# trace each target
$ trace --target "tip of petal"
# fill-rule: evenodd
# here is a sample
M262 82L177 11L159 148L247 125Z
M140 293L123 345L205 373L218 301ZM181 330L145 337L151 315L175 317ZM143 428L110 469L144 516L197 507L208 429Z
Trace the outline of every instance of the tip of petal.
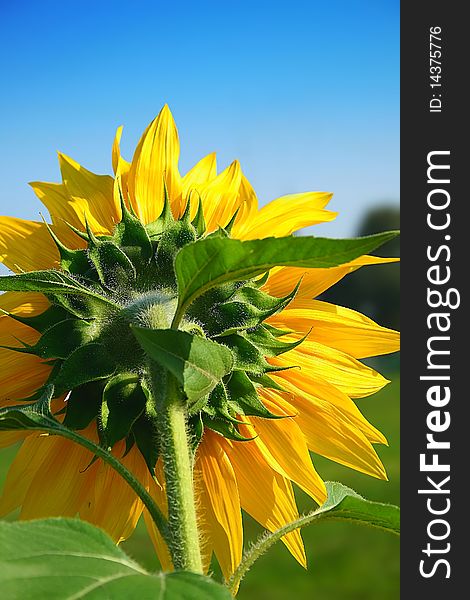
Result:
M74 168L79 170L80 166L77 162L67 155L59 151L57 153L60 167L62 168L63 165L68 165Z
M167 119L173 121L173 116L168 104L166 103L165 103L156 119Z

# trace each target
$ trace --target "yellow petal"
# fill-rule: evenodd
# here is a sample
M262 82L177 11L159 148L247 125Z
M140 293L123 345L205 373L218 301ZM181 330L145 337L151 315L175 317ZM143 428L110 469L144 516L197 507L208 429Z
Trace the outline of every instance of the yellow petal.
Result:
M296 418L291 416L296 412L290 407L284 412L285 418L272 420L253 417L249 419L256 433L264 443L274 458L291 480L297 484L320 505L326 500L327 495L324 483L315 470L312 464L304 436L296 421ZM275 414L279 414L279 408L284 408L276 398L278 393L264 389L260 391L264 405Z
M206 510L205 515L207 522L211 529L213 546L224 577L228 579L240 562L242 553L243 537L241 514L237 484L233 468L225 451L219 441L219 436L207 429L198 451L197 460L197 468L200 473L200 488L202 501Z
M59 259L58 251L45 225L41 223L9 217L0 217L0 260L11 270L15 272L39 270L57 267Z
M236 476L240 498L242 508L264 527L270 531L274 531L298 518L298 512L290 481L271 468L266 462L257 445L252 442L233 443L228 441L230 459ZM300 530L296 530L281 539L292 554L302 566L306 567L306 558Z
M325 291L340 280L346 275L363 266L370 265L376 265L397 262L400 258L384 258L364 255L343 265L336 267L316 269L306 269L294 267L279 267L271 270L269 279L263 289L273 295L282 297L290 293L295 285L302 279L300 287L297 294L298 298L314 298Z
M299 347L284 354L280 357L269 359L273 364L284 366L297 366L310 372L312 376L325 380L347 395L353 398L368 396L382 389L389 381L373 369L361 363L349 355L319 343L305 340Z
M204 211L204 215L208 231L212 231L227 224L236 211L239 205L239 193L242 176L239 161L234 161L214 179L206 184L199 187L199 191Z
M282 384L296 395L290 402L298 411L296 422L304 434L309 448L313 451L334 461L359 471L380 479L387 479L385 469L370 442L354 423L339 408L317 397L313 402L311 397L304 393L284 378ZM283 401L278 398L278 403Z
M64 154L59 153L59 162L63 180L69 199L70 209L75 212L76 218L83 228L86 218L93 231L97 234L109 234L113 231L115 224L121 220L120 206L115 201L113 193L114 179L106 175L97 175L89 171Z
M113 142L112 151L112 164L114 175L118 171L119 159L121 158L120 147L120 143L122 135L123 130L123 126L119 126L116 131L115 137Z
M242 172L242 174L237 202L238 206L238 212L232 231L232 237L239 239L242 239L243 233L248 223L255 219L258 212L258 200L255 191L248 180Z
M20 315L25 317L37 315L45 311L50 305L45 296L39 293L30 292L26 293L22 292L7 292L0 295L0 308L10 313ZM11 320L5 315L0 312L0 332L1 328L2 319L5 319L5 323L11 324Z
M41 438L45 451L42 461L32 479L24 498L20 515L21 519L43 518L54 516L75 516L80 508L83 497L83 491L93 484L93 474L86 469L93 457L92 453L75 443L60 437L52 436L45 436Z
M0 348L0 405L4 406L18 403L18 399L28 397L38 387L43 384L50 371L50 367L44 366L39 358ZM42 313L48 308L49 303L43 294L31 293L6 292L0 296L0 308L12 314L17 314L26 317ZM0 345L16 347L20 345L18 339L29 345L34 345L39 338L39 334L31 328L0 312Z
M123 172L123 171L127 172L130 168L130 163L122 158L120 150L120 143L123 131L123 127L119 126L116 131L115 138L113 143L112 152L112 161L113 171L116 175L118 171Z
M197 163L182 179L183 198L187 198L188 192L192 189L198 190L202 184L206 184L217 176L216 153L211 153L206 156Z
M16 404L17 400L27 398L40 387L44 384L51 370L50 366L45 365L42 360L35 356L18 352L4 348L0 348L0 406ZM18 322L10 317L2 316L0 320L0 346L19 347L18 339L29 345L35 345L40 335L31 328Z
M356 358L363 358L391 353L399 350L399 332L380 326L372 320L358 312L350 309L324 302L302 298L295 298L285 310L270 319L270 323L281 328L288 328L300 333L306 334L310 332L309 339L337 349Z
M11 465L7 474L0 503L0 516L5 516L21 505L29 488L30 483L42 465L44 458L48 452L48 446L44 444L44 437L38 433L30 433L19 449Z
M180 210L181 198L181 177L178 170L179 150L179 142L177 130L169 108L166 104L159 114L146 129L139 142L134 155L129 173L128 186L131 201L139 217L146 223L154 221L162 212L164 197L164 180L166 184L174 213L178 214Z
M238 234L241 239L252 239L270 237L279 237L286 236L304 227L333 220L338 214L322 208L331 200L332 194L321 192L310 192L284 196L273 201L261 208L257 215L249 221L245 221L244 226L239 229Z
M120 150L120 144L123 128L121 125L117 130L113 144L112 153L112 158L113 170L115 174L114 191L114 200L116 205L120 205L120 196L116 187L117 180L119 179L119 184L121 188L121 192L125 200L128 200L128 175L132 164L122 158Z
M311 372L307 369L294 369L271 374L273 378L278 380L279 384L294 394L296 398L300 396L306 401L311 402L321 411L325 406L332 405L338 409L357 428L365 435L370 442L375 443L387 444L387 440L383 434L367 421L353 401L348 396L332 385Z
M99 462L96 466L94 482L90 487L80 510L80 517L102 528L118 543L126 539L134 531L143 509L143 504L132 489L118 473L106 464ZM146 465L140 452L134 447L125 457L121 458L124 451L124 444L120 442L113 449L113 453L137 478L148 491L150 476ZM110 507L110 497L113 501Z

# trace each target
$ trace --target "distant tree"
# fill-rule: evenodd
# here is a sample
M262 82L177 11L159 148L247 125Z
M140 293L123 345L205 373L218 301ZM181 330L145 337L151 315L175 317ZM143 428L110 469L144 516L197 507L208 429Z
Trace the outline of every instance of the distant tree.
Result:
M349 307L364 313L382 325L397 329L399 324L400 290L399 267L397 263L388 265L364 267L349 275L322 295L319 299ZM399 229L400 217L399 209L394 206L385 205L371 210L365 215L357 231L357 235L362 236L392 229ZM391 257L398 257L400 251L398 237L373 253L378 256Z

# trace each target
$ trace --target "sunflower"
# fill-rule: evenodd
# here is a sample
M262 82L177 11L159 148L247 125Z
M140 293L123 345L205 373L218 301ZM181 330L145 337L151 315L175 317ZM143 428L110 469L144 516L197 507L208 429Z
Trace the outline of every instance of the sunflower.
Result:
M140 371L140 349L128 332L129 324L168 327L175 311L173 257L180 248L199 239L217 235L246 240L289 236L301 228L334 219L336 214L325 208L332 194L319 192L283 196L259 209L256 195L236 160L217 175L215 154L207 155L182 177L178 170L179 138L170 110L165 106L141 137L130 164L120 154L121 127L117 131L112 150L113 176L94 174L63 154L58 154L63 183L33 182L31 187L50 213L51 223L27 221L11 217L0 217L0 257L14 274L55 269L56 276L85 286L89 296L77 300L35 291L7 292L0 297L0 351L1 407L35 399L46 383L53 381L56 391L52 406L58 419L95 441L104 442L166 511L165 480L157 435L146 405L145 380ZM292 484L299 486L319 505L327 498L324 482L312 464L310 451L377 478L386 479L385 470L372 445L387 442L383 435L364 418L353 400L378 392L388 381L358 359L397 351L398 334L349 309L314 299L343 277L361 267L393 261L366 255L332 268L275 267L261 277L219 286L197 299L188 310L179 328L229 347L239 366L188 411L188 427L194 442L194 478L199 532L206 571L214 553L227 579L241 560L243 538L242 509L271 532L298 517ZM164 569L172 568L168 551L141 500L116 472L83 448L63 438L28 432L1 433L1 446L22 442L8 474L0 504L2 516L19 507L21 519L75 515L105 529L118 543L131 535L142 513ZM282 538L292 555L305 567L306 557L298 529ZM75 369L82 364L85 375Z

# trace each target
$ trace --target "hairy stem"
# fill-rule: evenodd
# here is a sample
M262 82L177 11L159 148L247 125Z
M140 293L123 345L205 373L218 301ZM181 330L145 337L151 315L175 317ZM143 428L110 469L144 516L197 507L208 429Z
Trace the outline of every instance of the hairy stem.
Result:
M202 573L202 564L197 523L193 479L193 472L187 428L187 409L177 385L176 381L172 375L168 373L163 374L161 369L151 368L152 376L152 391L155 402L156 414L160 436L160 450L163 462L168 506L169 549L175 568Z

